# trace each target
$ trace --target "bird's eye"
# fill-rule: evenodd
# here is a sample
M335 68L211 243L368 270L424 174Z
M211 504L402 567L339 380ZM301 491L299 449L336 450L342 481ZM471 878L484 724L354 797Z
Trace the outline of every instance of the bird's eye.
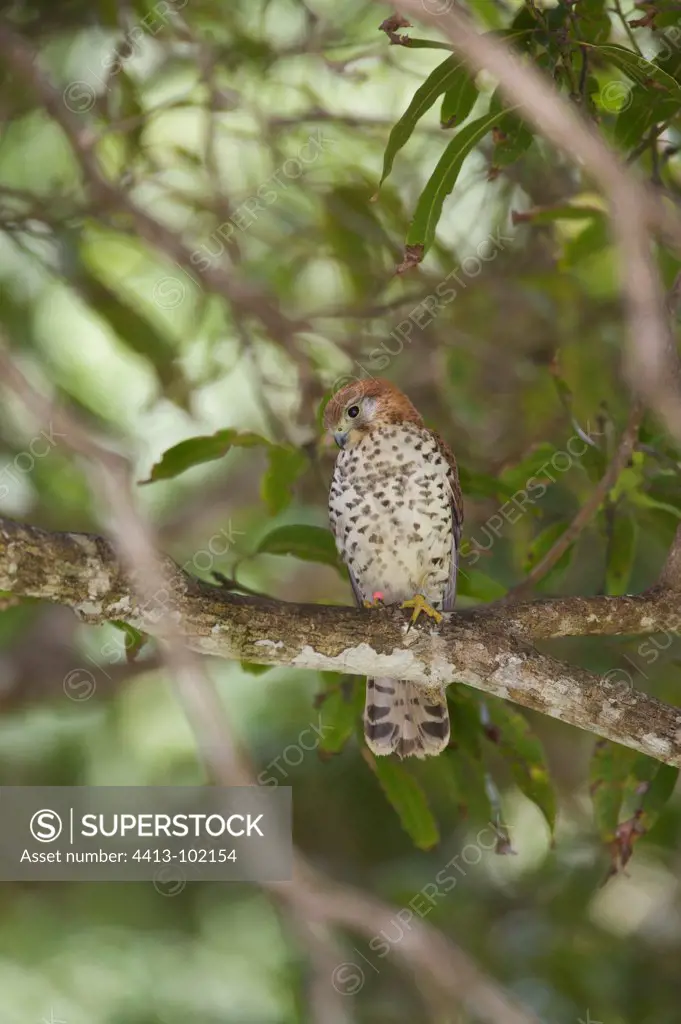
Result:
M358 405L353 405L347 410L347 414L349 418L356 418L359 414L360 410Z

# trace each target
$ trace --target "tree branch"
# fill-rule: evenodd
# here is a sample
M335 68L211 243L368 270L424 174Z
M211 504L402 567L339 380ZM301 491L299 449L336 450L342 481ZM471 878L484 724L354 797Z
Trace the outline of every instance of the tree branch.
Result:
M528 640L573 635L607 635L677 631L681 624L677 592L661 586L635 597L564 598L514 605L500 604L448 615L439 630L417 626L408 632L401 612L387 609L372 613L349 608L285 603L234 594L189 577L169 559L163 561L168 590L156 599L179 610L187 642L196 651L236 660L356 674L385 675L413 680L426 687L459 682L515 702L646 753L668 763L681 766L681 711L633 689L617 696L605 680L582 669L562 663L530 646ZM68 605L87 623L122 620L152 635L159 635L156 613L138 599L108 540L93 535L46 532L34 527L0 518L0 588L20 596L46 599Z

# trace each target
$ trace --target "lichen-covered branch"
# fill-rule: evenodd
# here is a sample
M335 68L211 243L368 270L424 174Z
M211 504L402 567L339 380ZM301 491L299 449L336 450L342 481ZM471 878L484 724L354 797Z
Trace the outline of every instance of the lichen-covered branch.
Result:
M55 601L73 608L82 620L93 623L122 620L153 635L157 633L158 608L161 603L182 616L180 627L192 648L203 653L264 664L406 678L426 686L462 682L681 766L681 711L635 690L615 694L604 679L539 652L527 641L555 636L658 632L677 629L681 619L678 592L659 586L638 597L567 598L513 605L500 604L446 616L441 627L417 626L407 633L405 620L398 610L367 612L341 607L291 604L238 595L193 579L167 558L164 568L170 592L156 595L150 607L144 606L129 583L110 544L102 537L73 533L52 533L0 518L0 589L18 595Z

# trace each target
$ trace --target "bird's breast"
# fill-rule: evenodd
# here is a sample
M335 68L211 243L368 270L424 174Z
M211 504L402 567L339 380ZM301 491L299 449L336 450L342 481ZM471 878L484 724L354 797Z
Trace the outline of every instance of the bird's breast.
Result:
M336 537L339 552L348 565L364 597L369 600L376 591L383 591L385 603L396 603L420 591L434 604L440 603L449 577L451 562L452 526L451 496L447 477L449 467L437 443L427 430L409 425L381 428L370 433L356 446L339 454L331 487L329 508L331 525Z

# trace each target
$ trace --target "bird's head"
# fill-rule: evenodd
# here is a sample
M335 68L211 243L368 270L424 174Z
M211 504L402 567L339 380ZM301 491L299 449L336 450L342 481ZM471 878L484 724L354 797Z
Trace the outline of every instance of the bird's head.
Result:
M351 448L360 442L365 435L378 426L408 421L422 423L421 418L409 400L395 385L384 379L369 378L365 380L353 380L336 392L327 405L324 414L324 428L332 434L337 445L343 449Z

